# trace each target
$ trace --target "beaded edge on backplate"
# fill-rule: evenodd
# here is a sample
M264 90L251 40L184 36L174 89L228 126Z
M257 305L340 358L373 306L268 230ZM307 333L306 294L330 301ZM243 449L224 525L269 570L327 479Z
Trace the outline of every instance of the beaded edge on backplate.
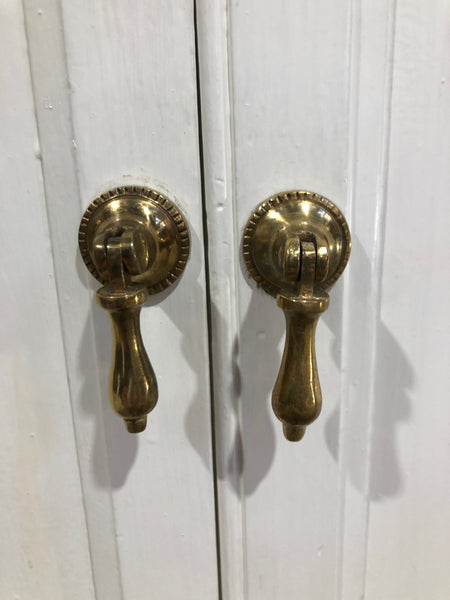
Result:
M92 275L103 284L105 283L96 268L92 260L87 243L87 231L89 222L97 209L106 203L121 197L132 196L149 199L160 206L170 217L177 229L180 240L178 259L173 268L166 277L152 286L147 288L150 295L161 292L175 282L185 269L190 254L190 238L189 229L183 215L179 210L166 196L149 188L138 186L120 186L102 194L95 198L86 209L80 223L78 238L80 252L84 262Z
M269 282L261 276L254 262L252 254L252 240L253 234L261 218L270 210L288 202L306 200L322 206L332 213L340 225L344 235L345 245L345 249L339 265L332 277L327 282L327 288L331 287L341 275L349 259L351 248L351 237L348 225L343 215L338 207L328 199L313 192L301 190L283 192L272 196L261 203L253 212L248 220L243 233L242 252L244 262L249 273L256 282L258 286L262 288L269 294L275 297L281 290L279 287Z

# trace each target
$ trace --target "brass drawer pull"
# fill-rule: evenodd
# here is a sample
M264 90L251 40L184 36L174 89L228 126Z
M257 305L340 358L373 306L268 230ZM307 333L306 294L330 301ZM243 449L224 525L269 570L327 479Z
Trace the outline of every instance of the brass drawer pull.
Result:
M175 205L163 195L147 188L127 186L118 188L101 195L90 204L82 218L79 231L79 245L82 257L88 269L103 285L97 292L97 303L107 310L111 319L114 336L113 357L109 383L110 401L113 408L124 420L127 430L132 433L142 432L146 428L147 415L157 403L158 391L156 379L141 337L139 317L141 308L149 295L159 292L173 283L182 274L189 256L190 242L189 231L183 216Z
M349 258L351 243L349 228L340 210L330 201L314 193L303 191L294 191L273 196L259 205L248 221L243 235L243 256L249 273L266 292L277 298L277 304L283 310L286 320L286 341L281 365L272 396L272 405L276 416L282 421L284 436L291 441L299 441L304 435L307 426L320 415L322 398L315 354L315 330L319 316L329 307L329 297L326 290L332 286L342 273Z

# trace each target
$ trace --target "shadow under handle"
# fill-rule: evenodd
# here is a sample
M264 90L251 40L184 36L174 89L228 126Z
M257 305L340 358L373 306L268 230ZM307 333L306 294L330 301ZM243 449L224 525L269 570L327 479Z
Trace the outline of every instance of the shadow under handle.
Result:
M140 311L147 298L147 291L144 287L132 285L125 290L113 290L107 287L100 288L97 292L97 303L103 308L107 310L111 320L114 338L112 360L109 381L110 403L115 412L124 419L127 430L131 433L137 433L146 429L147 415L155 406L158 398L158 391L156 377L145 349L140 329Z
M281 294L277 295L277 303L283 310L286 320L286 335L284 351L280 368L272 396L272 406L277 417L283 424L283 433L288 441L300 441L304 435L307 426L315 420L320 414L322 402L322 397L317 367L315 348L315 334L318 318L329 306L329 297L326 292L320 291L307 296L289 296Z

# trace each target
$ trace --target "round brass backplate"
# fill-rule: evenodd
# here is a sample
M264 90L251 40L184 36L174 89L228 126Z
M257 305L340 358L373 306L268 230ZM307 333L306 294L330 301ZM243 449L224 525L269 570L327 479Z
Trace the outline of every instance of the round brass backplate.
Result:
M104 284L108 279L108 272L101 272L101 268L94 260L94 241L103 235L106 239L144 227L148 234L150 259L146 271L131 275L132 282L144 284L150 294L158 293L173 283L182 273L188 260L190 248L190 236L186 222L181 212L167 197L151 189L135 186L124 186L109 191L96 198L86 210L82 218L79 230L79 245L81 254L88 269L97 280Z
M315 240L317 244L327 249L328 259L327 271L320 283L321 289L327 289L338 279L344 269L349 257L351 245L351 239L347 222L338 208L329 200L317 194L306 191L291 191L272 196L260 204L253 213L248 221L244 231L242 248L244 261L249 272L258 285L271 295L276 297L279 292L288 292L295 288L295 283L286 279L285 271L282 262L286 245L293 236L299 236L306 240Z

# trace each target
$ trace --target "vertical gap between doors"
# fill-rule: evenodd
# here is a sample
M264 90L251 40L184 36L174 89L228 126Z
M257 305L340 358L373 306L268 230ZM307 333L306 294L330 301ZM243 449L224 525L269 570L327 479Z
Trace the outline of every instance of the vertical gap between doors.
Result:
M197 14L197 1L193 0L193 12L195 44L195 61L198 125L199 162L200 170L202 205L202 219L206 294L206 309L207 319L208 341L209 379L211 424L211 439L215 519L218 589L219 600L223 600L222 587L222 579L220 553L220 536L217 476L217 464L215 430L214 376L212 341L211 287L209 265L209 251L208 230L206 206L205 175L203 145L202 118L201 92L200 85L199 50Z

